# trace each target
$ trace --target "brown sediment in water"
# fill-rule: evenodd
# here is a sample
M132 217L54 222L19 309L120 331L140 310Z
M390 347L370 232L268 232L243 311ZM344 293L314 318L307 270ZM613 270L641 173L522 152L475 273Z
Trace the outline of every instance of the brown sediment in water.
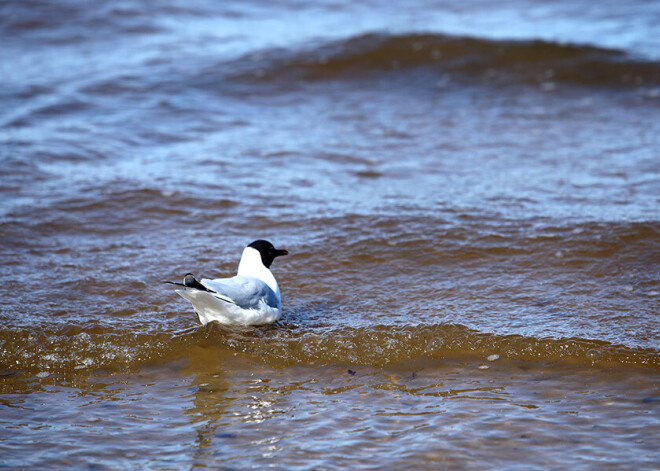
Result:
M262 63L240 60L259 70L258 75L251 70L236 77L242 79L258 79L263 82L276 82L280 80L318 80L353 79L387 73L397 73L428 69L439 75L452 74L463 82L471 81L506 84L521 82L534 84L563 83L607 87L633 87L642 83L649 85L660 84L660 68L656 62L630 57L619 50L538 40L487 40L476 37L465 37L436 34L368 34L318 46L313 49L297 51L293 54L276 50L264 53Z
M81 373L66 379L55 373L33 377L17 376L3 378L3 391L10 385L11 395L2 397L4 423L26 424L12 427L10 442L14 452L34 449L24 437L37 437L42 447L49 450L48 458L36 452L28 461L39 466L58 466L65 463L129 464L167 463L179 466L213 466L218 465L299 467L313 462L317 467L365 466L385 457L387 467L429 469L440 466L458 470L468 463L485 468L494 462L517 463L521 446L526 450L525 466L538 467L574 462L576 452L591 464L604 459L651 466L658 426L653 417L658 397L654 395L657 373L632 367L614 369L557 364L549 368L540 363L462 355L443 360L415 359L380 368L368 365L310 365L269 366L252 356L240 355L222 348L196 345L189 348L181 361L154 362L128 374ZM49 423L60 430L57 441L43 420L44 405L49 415ZM636 451L605 445L633 439ZM72 457L66 449L77 450Z
M27 0L2 7L3 88L0 94L0 265L0 467L135 469L139 468L436 469L654 469L660 460L657 417L660 358L660 224L658 175L660 70L657 59L660 7L651 1L602 5L570 2L436 3L414 0L404 8L339 1L303 6L298 2L174 5L167 1L149 6L128 0L121 5L70 1L56 5ZM176 281L189 271L200 277L232 276L245 243L262 237L289 248L291 255L272 267L282 291L284 315L279 325L252 329L199 328L194 311L161 280Z
M482 333L459 325L429 325L407 326L375 325L362 328L332 328L310 329L288 326L264 328L228 328L212 324L184 334L139 334L100 329L88 332L80 328L68 328L63 331L42 332L11 330L0 331L0 340L4 353L0 367L6 372L51 373L64 374L81 370L133 371L155 361L172 361L182 358L190 348L214 348L246 355L276 367L340 363L381 366L419 359L450 360L466 355L486 357L497 354L498 358L520 361L536 361L542 364L561 363L586 366L637 367L660 368L660 355L654 349L632 348L603 341L575 338L553 339Z

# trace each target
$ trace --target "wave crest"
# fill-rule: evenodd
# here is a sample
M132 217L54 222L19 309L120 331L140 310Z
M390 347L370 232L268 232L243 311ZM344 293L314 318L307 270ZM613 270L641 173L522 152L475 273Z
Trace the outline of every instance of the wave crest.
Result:
M256 329L228 329L211 323L210 327L178 335L169 333L123 333L98 327L89 330L69 327L53 331L30 332L26 330L6 329L0 332L0 366L5 373L20 370L33 372L47 371L65 374L81 370L104 369L108 372L136 368L150 361L173 359L185 356L192 346L221 349L258 357L274 365L343 363L380 366L421 358L439 360L456 358L466 355L475 355L485 358L495 354L502 359L548 363L562 362L587 366L591 365L660 367L660 352L652 349L632 348L603 341L577 338L554 339L482 333L461 325L447 324L408 326L377 325L363 328L327 328L304 329L294 325Z
M271 51L240 60L254 65L246 75L266 81L282 79L308 81L339 79L354 79L376 75L382 77L384 73L403 73L415 70L426 70L444 74L457 74L467 78L507 83L512 80L534 83L563 82L587 85L620 86L660 84L660 66L656 63L633 59L622 51L588 46L565 44L537 40L531 41L493 40L437 34L411 34L403 35L367 34L326 44L310 49L292 53L288 51Z

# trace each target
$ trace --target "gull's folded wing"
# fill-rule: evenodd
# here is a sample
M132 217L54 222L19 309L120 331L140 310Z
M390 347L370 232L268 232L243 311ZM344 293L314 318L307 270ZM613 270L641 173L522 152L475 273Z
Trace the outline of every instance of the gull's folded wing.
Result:
M232 278L208 280L210 279L202 279L201 284L207 288L215 292L219 298L235 304L243 309L258 309L261 302L271 307L276 308L281 305L280 301L277 296L266 283L256 278L247 276L237 276Z

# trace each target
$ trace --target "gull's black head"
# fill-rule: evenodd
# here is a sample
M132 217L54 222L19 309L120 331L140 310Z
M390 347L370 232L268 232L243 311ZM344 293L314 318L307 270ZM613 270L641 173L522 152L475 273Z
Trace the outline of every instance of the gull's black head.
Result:
M260 252L263 265L267 268L269 268L275 258L279 256L287 255L288 251L282 249L278 250L269 242L265 240L256 240L247 246L253 248Z

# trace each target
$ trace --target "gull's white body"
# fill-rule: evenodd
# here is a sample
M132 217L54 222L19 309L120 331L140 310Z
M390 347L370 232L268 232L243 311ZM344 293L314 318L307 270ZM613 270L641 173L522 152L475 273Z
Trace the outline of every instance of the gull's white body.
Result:
M269 269L263 265L260 252L252 247L245 247L239 265L237 275L231 278L216 279L212 280L203 279L199 282L214 293L187 287L176 292L191 303L203 326L213 321L228 325L261 325L273 323L281 317L281 299L279 287L275 278Z

